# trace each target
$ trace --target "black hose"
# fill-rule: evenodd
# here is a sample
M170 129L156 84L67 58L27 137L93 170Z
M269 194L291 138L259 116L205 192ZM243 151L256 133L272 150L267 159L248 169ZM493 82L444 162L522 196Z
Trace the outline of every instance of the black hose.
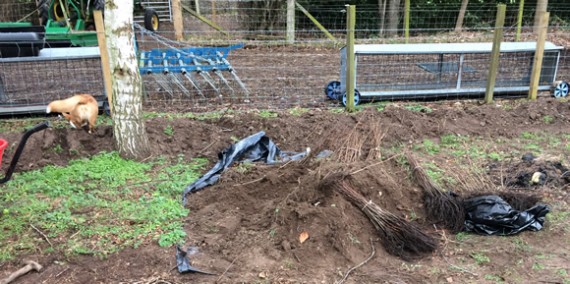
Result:
M51 126L49 122L50 121L46 121L41 123L26 131L23 135L7 170L4 178L0 180L0 184L7 183L5 182L9 181L13 173L17 163L22 153L27 141L30 136L36 132L43 130Z

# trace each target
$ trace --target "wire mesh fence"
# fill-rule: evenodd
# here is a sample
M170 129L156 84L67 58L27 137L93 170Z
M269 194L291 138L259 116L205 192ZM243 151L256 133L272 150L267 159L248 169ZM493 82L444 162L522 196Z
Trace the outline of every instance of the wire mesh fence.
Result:
M297 106L307 107L337 105L338 101L330 100L323 91L329 82L341 80L341 50L346 38L346 7L337 1L183 0L183 40L175 41L173 26L169 18L162 18L158 33L148 33L139 29L136 34L137 46L145 93L144 108L166 112L171 111L209 110L231 106L243 108L279 108ZM363 1L357 7L356 44L404 44L492 42L496 13L496 5L471 2L467 7L461 30L456 27L460 4L432 4L413 1L409 15L409 38L406 38L404 0L395 8L391 7L392 1ZM456 87L460 75L462 87L485 84L488 75L489 54L469 54L462 57L458 54L437 55L426 53L358 57L357 88L364 92L372 90L409 90L420 93L436 85L451 89ZM91 58L81 59L60 58L48 61L29 59L0 59L0 105L22 103L40 105L56 98L63 98L78 92L86 92L104 98L100 60ZM564 48L558 55L545 57L545 64L556 80L570 81L570 3L551 1L549 8L551 12L548 41ZM518 87L527 84L529 71L532 66L533 52L515 52L501 55L497 83L501 87ZM528 2L520 19L518 2L507 5L503 42L514 42L520 21L520 42L532 42L537 39L533 29L535 3ZM30 21L35 25L38 17L34 2L13 0L0 4L0 22ZM294 10L294 26L288 16L292 1ZM462 94L450 93L443 98L458 98ZM444 72L433 72L433 66L440 66ZM408 97L389 96L380 99L399 99ZM294 41L288 37L294 27ZM460 60L465 67L458 73ZM377 2L387 3L385 8Z

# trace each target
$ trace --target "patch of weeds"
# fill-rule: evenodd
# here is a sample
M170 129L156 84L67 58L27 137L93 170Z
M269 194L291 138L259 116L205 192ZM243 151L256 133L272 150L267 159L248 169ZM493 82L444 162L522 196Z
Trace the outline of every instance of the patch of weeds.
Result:
M406 104L408 105L404 105L404 108L411 111L426 113L431 113L433 110L429 107L418 104Z
M276 228L272 228L269 230L269 234L270 238L274 238L276 236L277 230Z
M443 146L454 149L454 148L458 148L462 145L460 143L465 140L463 137L453 134L447 134L440 137L440 144Z
M69 154L73 156L77 156L79 155L79 151L76 149L70 149L69 152Z
M379 113L380 112L384 111L387 106L388 106L389 102L378 102L376 105L376 109Z
M484 277L485 280L494 281L498 283L503 283L504 281L504 279L497 275L493 274L485 274Z
M352 233L348 232L347 234L349 239L350 240L352 244L360 245L361 243L356 236L355 237Z
M305 113L309 111L309 109L305 108L296 107L289 110L289 114L293 115L294 116L300 116Z
M562 277L568 277L569 275L566 269L562 268L560 268L556 270L556 274Z
M470 257L473 258L478 265L482 265L486 263L490 263L490 258L483 253L472 253L471 252Z
M58 154L61 154L63 151L63 149L61 145L60 144L56 144L52 149L52 151L53 151Z
M154 162L141 163L122 159L116 152L99 154L88 159L73 160L65 167L47 166L39 170L15 174L13 179L0 188L0 203L11 216L0 220L0 242L5 244L0 253L0 259L9 260L32 251L36 248L44 245L44 241L31 229L29 224L33 224L49 237L55 248L69 254L92 254L104 256L127 247L135 247L156 240L160 246L168 246L183 240L186 234L183 230L183 218L187 216L188 210L181 205L180 196L185 186L199 177L200 171L208 161L202 160L184 161L182 157L175 161L167 162L163 157Z
M170 124L166 126L163 131L165 135L169 136L173 136L174 132L174 130L172 126L172 124L171 126Z
M254 164L250 162L241 162L235 167L235 171L241 174L244 174L250 171L254 166Z
M333 108L329 109L329 112L338 114L346 112L345 111L345 109L341 107L337 107L339 108Z
M273 111L267 110L262 110L260 111L259 111L258 115L263 118L276 118L278 115L279 114Z
M462 242L470 238L472 236L469 233L465 232L460 232L455 235L455 239L460 242Z
M291 259L287 259L286 261L285 259L285 267L288 269L292 270L296 268L295 265L295 264Z
M549 124L553 123L554 121L554 117L551 115L544 115L542 119L544 123Z
M531 250L532 249L530 245L526 242L523 240L522 240L520 236L517 236L512 238L512 243L514 244L515 248L515 250L523 252L527 252Z
M99 115L97 121L96 125L104 125L111 126L113 125L113 121L111 117L106 115Z
M535 270L542 270L546 267L542 264L537 262L534 262L532 266L532 269Z
M424 164L424 167L428 176L437 184L442 185L451 184L455 184L456 182L457 181L448 175L434 163L429 162Z
M414 150L418 150L422 149L427 153L430 155L434 155L440 152L440 146L432 140L428 139L424 139L421 145L414 145Z
M488 157L492 160L497 161L501 161L503 159L503 155L500 154L496 152L492 152L488 154Z
M539 138L539 137L536 133L528 132L524 131L526 132L522 132L520 136L521 136L521 138L529 140L538 140Z

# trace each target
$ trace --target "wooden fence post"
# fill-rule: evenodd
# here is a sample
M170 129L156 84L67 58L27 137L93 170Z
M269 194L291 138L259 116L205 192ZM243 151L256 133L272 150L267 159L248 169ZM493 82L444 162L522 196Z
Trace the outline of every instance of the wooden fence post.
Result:
M409 41L410 20L410 0L405 0L405 16L404 20L405 26L404 25L405 35L405 43L408 43ZM384 0L386 1L388 0Z
M180 42L183 38L183 20L182 15L181 0L172 0L173 19L173 23L175 35L175 39Z
M538 32L538 36L536 44L536 48L535 53L530 81L529 93L528 98L532 100L537 100L538 87L540 79L541 72L543 60L545 42L547 33L549 17L549 12L542 12L541 17L539 23Z
M521 31L523 15L524 7L524 0L519 0L519 7L517 21L517 28L515 37L515 41L520 41Z
M102 11L98 10L94 10L93 13L95 23L96 31L100 53L102 71L105 90L107 97L111 115L112 117L113 111L113 106L112 79L110 67L109 55L106 42L105 31L103 19L102 15Z
M505 17L506 8L506 4L498 4L496 19L495 30L493 43L488 76L487 81L485 99L485 103L493 103L494 88L498 69L500 61L500 50L501 42L503 38L503 29Z
M295 40L295 0L287 0L287 27L286 40L288 44L293 44Z
M355 56L354 52L355 32L355 20L356 10L354 5L347 5L347 24L346 63L347 67L346 74L346 111L350 112L354 112L355 108L354 104L355 88Z

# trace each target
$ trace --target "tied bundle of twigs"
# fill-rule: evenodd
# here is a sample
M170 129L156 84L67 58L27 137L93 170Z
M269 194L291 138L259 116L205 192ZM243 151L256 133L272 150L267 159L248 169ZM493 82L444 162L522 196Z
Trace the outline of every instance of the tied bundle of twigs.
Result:
M361 209L370 220L378 231L382 245L388 253L407 259L411 259L437 250L437 240L428 235L416 226L410 223L404 219L384 210L374 203L368 200L350 185L350 176L339 174L334 174L324 179L321 183L321 188L329 188L338 192L350 201L354 205Z
M440 223L446 228L454 232L458 232L463 229L465 218L465 210L463 206L463 199L458 195L451 192L447 192L439 188L430 178L426 172L421 166L418 161L411 153L407 153L406 157L411 167L412 173L417 182L423 190L423 202L427 212L428 218L436 222Z

